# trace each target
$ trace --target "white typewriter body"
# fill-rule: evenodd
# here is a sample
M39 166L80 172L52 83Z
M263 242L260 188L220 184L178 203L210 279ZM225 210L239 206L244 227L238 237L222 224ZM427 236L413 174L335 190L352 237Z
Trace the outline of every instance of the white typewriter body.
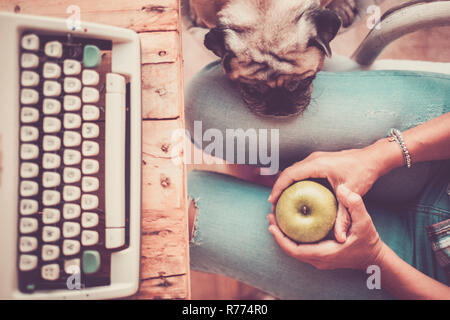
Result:
M0 13L0 70L0 95L1 99L0 108L0 206L0 299L101 299L121 297L131 295L137 291L139 283L141 188L141 102L140 49L139 39L136 33L130 30L91 23L82 23L81 28L74 31L68 29L64 19L60 19L5 13ZM19 262L21 253L18 246L20 212L19 205L21 188L19 170L20 162L21 127L20 62L21 39L25 30L47 33L70 34L76 37L108 40L112 41L111 58L111 72L123 75L129 82L129 126L128 141L125 141L124 126L124 111L108 113L108 108L125 108L125 89L122 83L121 94L106 99L106 110L105 123L109 121L116 126L118 130L105 129L105 158L105 213L106 225L111 225L108 241L113 248L123 245L125 233L127 245L123 250L115 250L111 251L110 272L110 281L108 285L78 288L64 288L48 290L33 290L27 294L19 289ZM125 167L124 157L129 156L129 165ZM33 254L40 258L40 252L36 250ZM129 214L125 223L125 210ZM64 229L59 237L63 238ZM33 215L42 215L41 211ZM65 258L61 251L60 258ZM123 193L127 193L128 201Z

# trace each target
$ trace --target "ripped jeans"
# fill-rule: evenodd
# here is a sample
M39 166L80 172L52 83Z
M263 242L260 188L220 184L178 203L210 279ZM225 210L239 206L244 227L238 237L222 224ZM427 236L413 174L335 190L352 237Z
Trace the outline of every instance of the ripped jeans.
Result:
M279 133L279 166L281 170L315 151L335 151L366 146L385 136L390 128L405 130L450 111L450 77L442 74L394 71L372 71L329 73L319 73L314 83L314 91L311 104L301 116L280 120L256 116L246 107L234 86L223 74L217 61L203 69L189 84L185 95L186 125L196 146L204 146L203 135L193 135L194 121L201 121L203 133L212 128L225 134L226 129L276 129ZM281 299L386 299L392 297L383 289L369 289L367 282L369 275L362 271L342 269L334 270L317 270L312 266L287 256L278 246L268 231L267 215L271 210L271 204L266 201L271 189L219 174L193 171L188 176L188 192L198 206L193 239L190 245L191 268L195 270L225 275L249 284ZM404 260L422 272L448 285L445 273L437 262L424 228L450 218L450 196L446 193L450 179L450 161L436 161L414 164L412 169L400 168L379 179L364 198L369 213L382 240ZM235 153L243 152L248 160L250 149L248 138L245 143L238 144ZM269 149L275 145L268 142Z

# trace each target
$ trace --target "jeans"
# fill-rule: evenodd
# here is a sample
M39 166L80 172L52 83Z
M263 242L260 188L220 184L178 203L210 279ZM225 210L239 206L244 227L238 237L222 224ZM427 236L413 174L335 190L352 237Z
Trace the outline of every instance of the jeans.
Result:
M320 72L315 80L312 102L301 116L284 119L264 118L254 114L247 108L233 84L223 75L219 63L215 62L204 68L190 83L185 94L186 124L195 145L203 147L202 135L194 134L194 121L202 121L202 133L211 128L224 133L228 129L277 129L279 133L279 164L281 169L303 159L313 151L332 151L364 147L385 136L390 128L405 130L450 111L450 77L442 74L393 71L368 71L333 73ZM267 199L271 189L219 174L193 171L188 177L188 192L199 207L194 236L190 246L191 266L194 270L222 274L240 280L280 298L289 299L360 299L391 298L385 290L369 290L366 283L368 275L358 270L317 270L312 266L289 257L278 246L268 231L267 215L272 208ZM413 169L400 168L379 179L364 199L381 239L404 260L421 271L443 283L448 283L444 273L436 261L424 227L450 218L450 199L446 191L450 178L450 164L447 160L413 164ZM238 146L234 151L247 153L245 159L249 159L249 141Z

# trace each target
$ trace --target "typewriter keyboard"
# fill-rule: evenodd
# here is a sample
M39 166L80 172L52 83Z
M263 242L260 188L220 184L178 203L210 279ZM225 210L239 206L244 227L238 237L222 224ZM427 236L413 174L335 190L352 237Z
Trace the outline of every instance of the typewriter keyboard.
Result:
M20 290L24 292L53 289L89 287L109 284L111 251L125 248L126 241L124 216L106 216L105 193L117 191L118 186L106 186L105 181L105 159L119 157L105 147L105 141L124 131L126 120L125 98L126 94L125 77L111 72L111 41L82 38L74 38L69 35L50 35L27 31L21 37L19 62L20 72L20 83L19 176L18 265ZM108 108L115 108L109 115Z

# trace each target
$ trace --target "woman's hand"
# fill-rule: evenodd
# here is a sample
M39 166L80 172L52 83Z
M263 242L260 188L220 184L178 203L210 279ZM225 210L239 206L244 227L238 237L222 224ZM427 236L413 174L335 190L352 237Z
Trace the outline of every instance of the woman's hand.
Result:
M270 225L269 229L276 241L287 254L301 261L311 264L319 269L334 269L341 268L360 269L365 270L369 265L376 264L383 254L386 247L381 240L366 209L361 197L342 185L337 188L337 196L338 200L349 214L352 222L346 239L344 243L339 243L333 240L327 240L314 244L297 244L284 235L276 224L275 216L271 213L268 217Z
M279 176L274 185L270 196L268 200L272 203L272 212L275 212L275 207L281 193L294 182L304 180L310 178L327 178L336 193L338 185L345 185L347 188L361 196L365 195L370 189L377 179L395 167L401 165L403 160L400 148L384 139L383 139L363 149L354 149L336 152L315 152L302 161L299 162L284 170ZM339 202L335 230L335 237L338 242L345 242L347 230L350 225L350 219L343 207Z
M336 152L314 152L303 160L285 169L280 175L273 186L269 201L274 204L276 203L283 190L290 186L293 182L303 180L310 178L327 178L335 192L338 185L343 184L354 192L362 196L367 192L378 178L382 170L380 166L380 162L376 160L368 149L352 149Z

